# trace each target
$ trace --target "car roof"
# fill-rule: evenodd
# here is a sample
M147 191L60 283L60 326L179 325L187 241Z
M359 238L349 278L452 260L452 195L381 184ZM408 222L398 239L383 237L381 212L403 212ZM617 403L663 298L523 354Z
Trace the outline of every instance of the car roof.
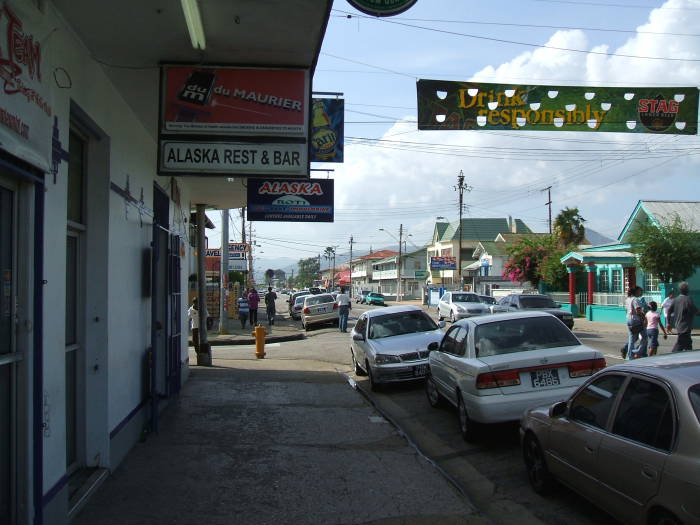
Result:
M423 311L423 309L417 306L413 305L401 305L397 306L393 306L381 308L376 309L367 311L365 314L368 319L384 315L404 312L408 312Z
M684 389L700 383L700 350L679 352L654 356L645 358L637 359L608 367L604 370L609 371L617 370L642 373L652 375L676 384L679 388Z
M511 320L524 318L547 317L553 317L552 315L546 312L534 310L536 311L511 312L505 313L499 313L469 318L469 321L475 323L477 325L506 320ZM465 320L459 321L464 323Z

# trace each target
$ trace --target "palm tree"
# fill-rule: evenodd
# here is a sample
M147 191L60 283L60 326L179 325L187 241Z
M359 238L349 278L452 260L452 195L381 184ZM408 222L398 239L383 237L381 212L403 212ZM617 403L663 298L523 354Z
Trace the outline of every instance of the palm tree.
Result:
M570 208L566 207L556 217L554 223L554 231L560 244L565 247L571 245L577 245L582 243L585 238L585 229L584 225L585 219L579 213L578 208Z
M334 259L335 257L335 248L333 247L326 247L324 251L324 258L328 260L328 266L330 269L330 261ZM331 273L331 284L333 281L333 276Z

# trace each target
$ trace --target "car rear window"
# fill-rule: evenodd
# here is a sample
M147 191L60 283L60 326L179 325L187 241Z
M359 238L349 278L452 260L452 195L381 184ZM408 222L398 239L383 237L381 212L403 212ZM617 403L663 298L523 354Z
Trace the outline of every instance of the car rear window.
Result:
M541 349L580 345L578 340L569 329L556 318L551 316L544 317L531 317L497 321L479 325L475 332L475 346L477 350L477 356L481 357Z
M689 388L689 395L691 403L697 418L700 423L700 384L697 384Z
M327 303L332 303L336 301L331 295L327 295L323 294L325 295L307 296L305 304L308 306L312 306Z
M534 296L520 296L520 303L523 308L554 308L555 305L552 299L548 297Z

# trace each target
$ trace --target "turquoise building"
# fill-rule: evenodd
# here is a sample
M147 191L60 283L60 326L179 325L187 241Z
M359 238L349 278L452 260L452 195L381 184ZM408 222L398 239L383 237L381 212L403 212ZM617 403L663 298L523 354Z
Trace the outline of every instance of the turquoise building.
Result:
M624 304L629 288L638 285L643 288L646 302L655 301L660 305L670 290L676 290L677 283L663 284L654 274L643 271L639 266L629 240L632 232L639 223L649 220L658 225L670 223L677 215L687 226L700 233L700 201L674 201L640 200L629 217L617 241L602 245L586 247L568 253L560 259L569 273L569 292L554 293L555 298L576 315L585 315L588 320L625 323L626 319ZM687 279L694 302L700 306L700 260L694 275ZM695 326L700 328L700 316L695 319Z

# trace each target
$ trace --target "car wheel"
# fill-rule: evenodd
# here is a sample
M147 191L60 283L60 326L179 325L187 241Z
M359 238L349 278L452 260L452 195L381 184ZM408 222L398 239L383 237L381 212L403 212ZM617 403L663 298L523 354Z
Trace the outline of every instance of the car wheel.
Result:
M426 394L428 401L431 406L436 408L442 406L444 403L444 399L438 390L434 380L430 374L428 374L425 384L426 390Z
M523 444L523 455L529 481L534 491L539 494L544 495L551 491L553 484L553 479L547 468L543 452L539 443L535 437L531 434L525 437Z
M442 321L444 318L445 317L441 315L439 308L437 310L438 321Z
M455 316L453 311L451 311L450 314L450 322L453 323L456 321Z
M477 423L471 420L468 414L461 392L457 392L458 400L458 412L460 433L465 441L472 442L476 440L477 436Z
M361 368L355 358L354 353L351 348L351 358L354 371L355 375L358 376L365 376L367 375L365 371Z
M368 361L365 362L366 368L366 370L370 386L370 390L373 392L377 392L381 390L381 385L375 381L375 379L371 370L371 368Z
M651 525L681 525L681 521L675 516L671 513L663 509L659 509L653 513L651 518L648 523Z

